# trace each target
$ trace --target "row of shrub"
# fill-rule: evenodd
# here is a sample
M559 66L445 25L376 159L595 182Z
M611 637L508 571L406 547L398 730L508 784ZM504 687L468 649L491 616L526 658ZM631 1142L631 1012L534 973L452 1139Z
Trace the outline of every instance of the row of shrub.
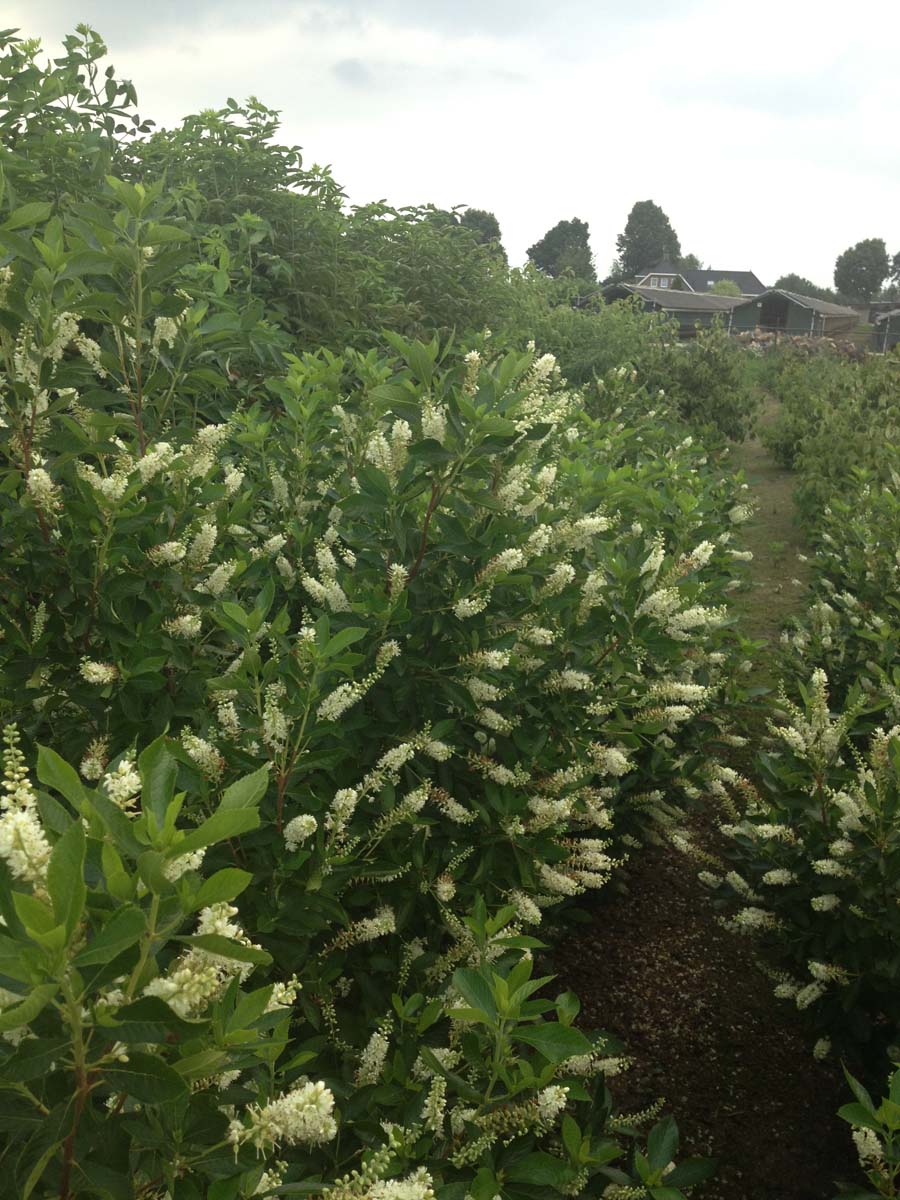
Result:
M702 873L726 924L740 934L758 934L768 951L775 994L806 1014L818 1037L813 1053L825 1058L834 1047L858 1062L878 1085L883 1081L885 1050L893 1063L900 1063L900 696L898 594L900 519L896 489L900 467L895 420L900 409L900 375L896 359L873 356L856 363L835 355L799 356L791 352L769 356L765 383L781 403L765 437L778 459L797 471L797 497L811 549L808 559L811 580L806 608L784 631L777 665L785 682L772 704L768 746L757 758L759 789L737 776L724 800L729 810L722 827L730 847L729 860ZM886 1099L877 1106L863 1087L851 1079L857 1099L841 1113L853 1125L860 1161L872 1188L859 1196L896 1196L900 1177L900 1070L896 1070Z

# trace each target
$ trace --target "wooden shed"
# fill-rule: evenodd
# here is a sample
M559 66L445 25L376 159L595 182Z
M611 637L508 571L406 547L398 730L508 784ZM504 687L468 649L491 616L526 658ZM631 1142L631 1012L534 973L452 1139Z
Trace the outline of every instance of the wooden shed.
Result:
M732 311L739 305L746 302L746 296L738 297L704 294L667 288L658 288L626 283L616 283L608 286L601 291L606 302L631 299L638 301L647 311L664 312L678 320L680 337L693 337L698 326L709 326L718 316L725 328L729 328Z
M874 349L885 353L892 350L900 344L900 308L896 308L876 315L875 319L876 331L874 339Z
M731 328L735 331L760 329L767 332L781 332L791 335L823 336L853 332L859 323L859 314L852 308L781 289L770 289L751 299L742 298L733 310Z

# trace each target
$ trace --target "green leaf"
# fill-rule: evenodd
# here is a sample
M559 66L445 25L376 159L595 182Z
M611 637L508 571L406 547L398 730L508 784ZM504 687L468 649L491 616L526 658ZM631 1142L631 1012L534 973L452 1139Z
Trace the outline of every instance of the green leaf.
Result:
M571 1025L580 1010L580 1001L576 994L570 991L558 995L555 1003L558 1016L561 1023L567 1026Z
M107 964L139 940L147 928L145 915L139 908L130 905L117 911L82 951L74 958L74 964L78 967Z
M211 1047L197 1052L177 1061L172 1067L183 1079L199 1079L213 1075L222 1070L228 1063L228 1054L223 1050Z
M223 868L204 881L191 903L190 912L219 902L232 900L243 892L253 879L253 874L236 868Z
M177 940L199 948L209 953L247 963L267 965L273 961L271 955L259 948L252 946L248 946L218 934L201 934L182 937Z
M188 1092L188 1086L178 1073L155 1057L138 1052L129 1053L129 1061L105 1068L104 1073L105 1081L118 1092L125 1093L144 1103L157 1104L178 1100Z
M48 1164L62 1145L62 1140L55 1140L46 1148L32 1168L22 1190L22 1200L29 1200L35 1188L40 1181Z
M187 1021L177 1015L169 1005L157 997L144 996L116 1011L114 1021L110 1021L107 1027L115 1039L129 1043L164 1043L174 1034L183 1039L195 1037L209 1025L206 1021Z
M861 1084L844 1068L844 1074L846 1079L858 1102L870 1115L874 1116L875 1108L870 1095L863 1085Z
M264 795L268 786L270 777L268 767L263 767L244 777L228 787L223 794L222 799L216 812L251 808L257 805Z
M350 645L366 636L367 629L359 627L351 627L341 631L332 637L325 646L322 652L325 658L331 658L336 656Z
M27 237L17 233L5 230L0 226L0 246L4 247L15 256L37 266L41 261L40 256Z
M71 937L81 918L86 900L86 887L84 882L85 836L81 821L73 821L66 832L59 838L53 849L47 870L47 890L52 901L56 921L64 925L67 938Z
M68 829L73 820L72 816L68 808L62 804L46 791L40 790L37 793L37 804L41 822L46 830L60 836Z
M187 240L190 235L184 230L174 226L159 224L151 221L144 230L142 240L144 245L153 246L171 242Z
M49 202L35 201L23 205L13 211L1 227L6 230L15 230L27 227L31 227L42 224L50 219L52 212L52 206Z
M716 1168L716 1160L707 1158L688 1158L677 1165L673 1171L666 1175L666 1183L676 1188L691 1187L709 1178L714 1172Z
M479 1010L489 1015L492 1019L496 1019L497 1011L491 986L480 972L472 969L460 968L453 972L452 982L454 986L472 1008Z
M647 1150L648 1160L653 1171L657 1171L666 1167L674 1158L676 1154L679 1140L679 1134L677 1124L672 1116L667 1116L652 1128L648 1137Z
M838 1111L838 1116L852 1125L868 1128L880 1134L883 1132L881 1123L863 1105L855 1103L842 1106Z
M540 1151L529 1154L506 1170L506 1177L513 1182L529 1183L536 1186L551 1187L562 1190L563 1186L571 1180L573 1173L569 1163Z
M37 775L39 781L59 792L80 812L87 797L86 790L82 784L75 769L51 749L38 744Z
M30 893L14 892L12 898L18 917L31 935L38 934L45 934L54 928L55 921L52 909L40 898Z
M131 820L117 805L101 792L96 791L87 796L85 812L94 812L118 849L135 860L147 849L135 836Z
M257 828L260 823L259 810L247 808L223 811L221 806L213 815L179 841L170 846L165 852L165 858L172 858L225 840Z
M50 1002L57 992L58 986L54 983L37 986L18 1004L4 1009L0 1014L0 1033L21 1027L30 1024Z
M407 344L405 357L410 366L422 384L427 387L431 385L434 367L432 358L426 345L416 342Z
M5 1061L2 1068L2 1077L5 1083L25 1082L47 1074L54 1063L61 1066L66 1050L72 1045L69 1037L26 1039L13 1056Z
M141 804L143 812L153 814L157 828L161 830L165 822L166 810L174 794L175 782L177 774L177 761L167 749L165 736L159 736L138 757L138 767L142 782Z
M547 1022L543 1024L514 1030L511 1035L515 1041L523 1042L532 1046L551 1062L557 1063L573 1056L591 1053L592 1045L585 1036L576 1029L551 1022Z
M561 1128L563 1143L572 1160L576 1162L580 1161L582 1141L582 1133L577 1123L572 1116L567 1113L563 1116Z

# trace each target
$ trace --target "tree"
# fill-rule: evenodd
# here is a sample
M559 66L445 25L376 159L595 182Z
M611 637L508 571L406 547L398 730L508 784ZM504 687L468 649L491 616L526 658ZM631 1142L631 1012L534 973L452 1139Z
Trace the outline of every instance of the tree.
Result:
M692 254L682 255L677 264L680 270L697 270L702 269L702 263L698 256Z
M469 207L462 215L460 219L461 225L473 232L479 242L491 248L506 262L507 258L505 250L502 245L500 224L495 214L489 211Z
M900 250L893 257L891 261L890 273L890 277L893 284L900 286Z
M588 223L575 218L560 221L527 251L528 258L542 271L555 278L565 273L569 273L582 280L597 281L589 241L589 228Z
M485 243L501 240L501 230L497 217L492 212L474 208L469 208L460 216L461 224L476 233L480 242Z
M885 279L889 274L891 266L884 240L879 238L869 238L861 241L844 251L836 260L834 274L835 285L839 292L852 299L868 301L877 296Z
M789 291L806 296L832 302L836 300L836 294L832 289L820 287L808 279L795 273L789 273L778 278L772 287Z
M715 295L736 297L742 294L739 285L733 280L725 278L718 281L709 289L710 293Z
M629 278L663 258L667 258L678 264L681 259L681 249L679 240L668 218L662 209L651 200L635 202L630 213L624 231L617 237L617 247L624 276Z

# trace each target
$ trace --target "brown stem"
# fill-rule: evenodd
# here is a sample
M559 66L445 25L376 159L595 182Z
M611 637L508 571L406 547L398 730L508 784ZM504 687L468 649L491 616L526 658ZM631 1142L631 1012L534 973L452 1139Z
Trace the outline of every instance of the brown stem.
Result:
M37 515L42 538L45 544L49 544L50 538L49 528L43 511L37 504L35 508Z
M615 638L599 657L595 665L599 665L606 657L617 649L620 644L621 640L620 638Z
M430 522L440 500L440 494L436 480L432 481L432 491L431 496L424 520L419 548L416 559L407 578L407 584L413 580L419 572L423 561L427 545Z
M78 1079L78 1087L73 1118L72 1126L64 1144L62 1177L60 1187L59 1200L69 1200L70 1194L70 1182L74 1153L75 1141L80 1121L90 1089L89 1081L83 1073L79 1072Z

